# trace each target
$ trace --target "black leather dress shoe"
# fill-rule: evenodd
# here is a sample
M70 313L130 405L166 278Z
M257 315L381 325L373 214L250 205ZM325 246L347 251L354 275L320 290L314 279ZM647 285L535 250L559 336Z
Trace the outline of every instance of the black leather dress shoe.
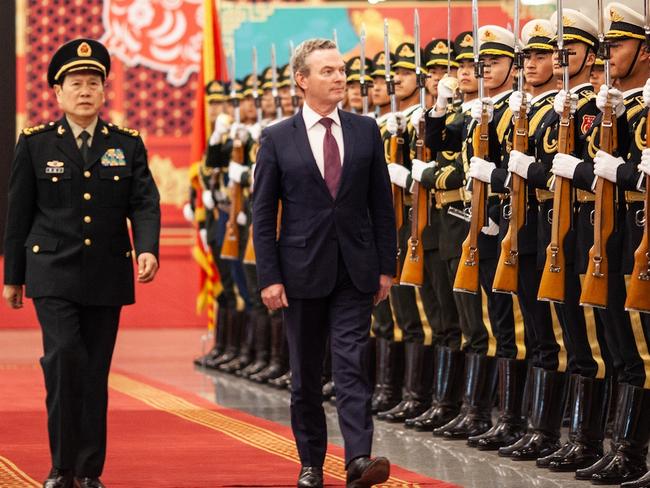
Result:
M75 478L74 482L75 482L74 488L105 488L105 485L97 478L84 477L80 478Z
M369 488L376 484L383 483L387 481L390 475L390 463L386 457L379 457L372 459L363 455L351 461L347 468L346 488Z
M297 484L297 488L323 488L323 471L321 467L313 467L303 466L301 468Z
M43 488L73 488L73 476L71 471L67 470L63 470L56 468L52 468L49 474L47 479L44 481Z

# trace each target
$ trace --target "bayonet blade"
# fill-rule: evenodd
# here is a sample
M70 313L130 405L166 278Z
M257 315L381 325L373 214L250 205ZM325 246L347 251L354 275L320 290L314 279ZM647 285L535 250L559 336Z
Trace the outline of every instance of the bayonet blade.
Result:
M366 69L365 59L366 61L365 53L366 33L365 24L362 25L360 40L360 84L362 99L362 111L365 116L368 112L368 89L365 78L366 73Z

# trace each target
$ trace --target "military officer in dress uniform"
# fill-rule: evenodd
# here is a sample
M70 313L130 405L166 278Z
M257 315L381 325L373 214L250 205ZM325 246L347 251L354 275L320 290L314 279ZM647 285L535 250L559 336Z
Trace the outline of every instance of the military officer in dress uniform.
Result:
M65 115L58 121L23 130L17 145L9 185L8 223L5 238L5 285L2 295L11 308L23 307L23 292L33 299L43 334L44 354L41 360L47 393L48 428L53 468L43 486L51 488L100 488L104 486L100 480L106 453L106 426L108 375L122 306L134 303L133 258L137 260L137 281L145 283L153 279L157 271L160 225L159 194L147 164L146 149L137 131L121 128L98 118L105 99L104 84L110 68L110 55L103 45L91 39L77 39L61 46L52 57L48 70L48 82L54 89L58 103ZM135 257L128 231L127 219L131 222Z

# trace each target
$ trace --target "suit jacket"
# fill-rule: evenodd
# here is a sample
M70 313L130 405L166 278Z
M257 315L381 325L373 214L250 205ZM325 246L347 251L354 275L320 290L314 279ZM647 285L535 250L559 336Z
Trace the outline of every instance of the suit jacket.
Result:
M137 131L119 128L100 119L97 124L89 152L89 160L85 165L65 117L57 122L24 130L17 143L9 184L9 201L5 245L5 284L18 285L25 284L27 297L53 296L86 305L116 306L134 303L133 264L132 248L127 225L127 217L131 223L136 254L148 252L158 255L160 224L159 195L148 166L145 147Z
M340 184L336 198L332 198L314 159L301 112L266 129L262 134L255 172L255 190L253 194L253 226L259 288L263 289L272 284L283 283L288 296L296 298L315 298L329 295L336 284L338 258L340 253L355 287L365 293L377 292L380 274L394 275L396 270L396 235L390 183L379 131L374 120L339 110L344 142L344 157ZM280 210L281 216L279 237L277 233L277 217Z

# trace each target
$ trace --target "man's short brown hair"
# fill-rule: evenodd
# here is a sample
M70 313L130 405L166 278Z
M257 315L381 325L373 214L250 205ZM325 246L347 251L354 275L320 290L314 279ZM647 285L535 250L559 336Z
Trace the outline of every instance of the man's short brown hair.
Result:
M294 74L299 73L303 74L305 76L309 76L309 67L306 62L307 57L313 52L318 50L337 49L337 44L333 41L329 39L319 38L305 40L297 46L291 58L291 66Z

